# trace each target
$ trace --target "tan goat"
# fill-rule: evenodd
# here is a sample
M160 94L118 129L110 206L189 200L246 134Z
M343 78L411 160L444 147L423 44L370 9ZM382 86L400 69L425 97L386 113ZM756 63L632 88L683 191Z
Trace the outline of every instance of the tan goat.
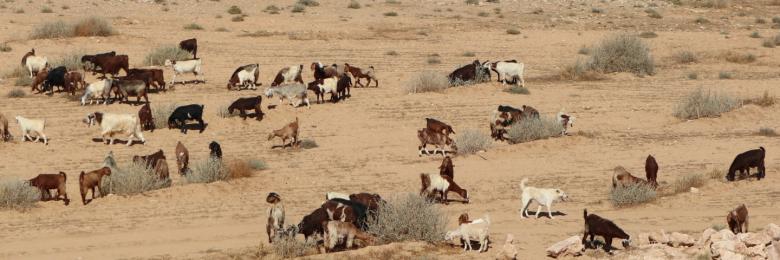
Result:
M297 117L295 121L290 123L281 129L275 130L267 136L269 141L276 137L280 137L282 140L282 148L286 147L286 143L287 139L292 139L292 142L290 144L291 147L295 146L296 148L298 145L298 139L299 121Z
M103 167L103 168L86 173L82 171L79 177L80 192L81 194L83 204L86 205L88 201L86 199L86 195L91 189L92 193L92 198L89 202L90 202L95 199L95 188L97 187L100 193L101 197L106 196L106 191L103 190L100 184L104 176L111 176L111 169L108 167Z
M360 230L351 223L339 221L323 221L322 225L324 229L324 237L326 252L334 249L341 242L345 242L345 249L351 249L355 238L362 240L370 244L372 244L374 240L373 236Z

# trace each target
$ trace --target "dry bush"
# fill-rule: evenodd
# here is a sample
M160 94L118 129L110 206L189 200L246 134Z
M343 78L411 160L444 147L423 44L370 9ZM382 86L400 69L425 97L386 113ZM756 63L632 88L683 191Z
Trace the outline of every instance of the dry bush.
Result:
M229 170L222 161L223 160L213 157L209 156L209 158L205 160L199 162L195 164L193 171L186 175L185 175L188 182L193 183L209 183L222 180L227 180L230 176Z
M777 134L776 132L773 128L765 127L761 127L758 132L758 135L770 137L774 137L778 135Z
M5 180L0 183L0 209L25 209L34 206L37 201L39 201L41 195L39 190L29 185L28 181L20 180Z
M311 139L304 139L300 141L299 146L304 149L311 149L319 147L315 140Z
M598 71L602 73L623 72L632 72L639 75L654 75L654 62L649 49L645 43L639 38L635 36L623 34L607 37L598 45L594 47L587 65L592 70Z
M217 112L218 117L223 118L227 118L236 117L240 115L236 113L231 114L228 109L228 106L226 106L222 105L224 106L220 106ZM238 111L233 111L236 112Z
M514 94L529 95L530 93L529 89L527 88L515 85L514 85L504 91L510 93Z
M748 99L743 100L744 105L745 104L754 104L759 106L766 107L771 106L775 104L777 99L775 96L769 94L766 90L763 95L759 97Z
M698 58L695 53L694 53L690 51L680 51L676 53L675 53L673 57L674 60L678 63L694 63L698 61Z
M690 72L687 76L688 79L694 80L698 79L698 73L696 72Z
M647 32L643 32L639 34L639 37L642 38L656 38L658 36L655 32L651 32L649 31Z
M164 129L168 127L168 119L172 113L178 106L176 103L170 103L162 105L156 105L151 105L151 108L154 122L156 129Z
M475 57L476 55L476 53L469 51L465 52L461 55L464 57Z
M234 179L251 177L253 169L247 161L241 160L237 160L232 162L227 166L229 170L227 170L229 174L227 178L230 179Z
M385 55L392 56L397 56L400 54L396 51L393 50L385 52Z
M578 59L577 61L571 64L563 66L563 67L559 73L560 79L565 80L592 81L601 80L605 79L604 75L598 72L589 69L586 63Z
M506 33L512 35L516 35L521 34L521 31L519 29L515 28L510 28L506 30Z
M734 63L744 64L753 62L756 60L756 56L752 54L748 53L742 54L731 51L726 52L723 56L727 62L728 61Z
M248 33L244 33L239 35L239 37L251 37L255 38L260 37L268 37L278 35L283 35L286 33L278 32L272 32L265 30L259 30L254 32Z
M81 57L86 53L83 51L75 51L58 58L50 62L51 67L54 68L61 66L65 66L68 71L78 70L82 68Z
M189 59L192 55L188 52L179 48L179 47L174 45L165 46L159 47L155 49L144 57L144 64L148 66L160 66L164 65L165 60L169 59L173 61L178 60L185 60Z
M493 139L489 136L476 129L466 129L466 130L457 135L455 142L458 148L458 154L473 154L477 152L486 150L490 148L492 144Z
M717 8L719 9L728 8L730 4L730 0L689 0L689 4L694 7L705 8Z
M43 7L42 7L40 11L42 12L40 13L53 13L53 11L50 7L46 6L45 6Z
M418 195L409 193L409 194L397 196L380 205L376 215L369 215L367 222L368 232L376 236L380 242L386 243L412 241L423 241L432 243L442 241L444 237L447 220L446 215L432 202Z
M301 241L297 240L292 236L285 236L281 238L276 240L275 240L272 246L274 253L278 256L284 258L295 258L317 253L316 252L317 241L311 239L307 241Z
M633 184L635 185L623 186L619 186L615 188L610 191L609 198L612 204L616 207L623 207L641 204L653 201L657 195L655 188L649 185L645 184Z
M185 30L201 30L205 29L200 25L195 23L191 23L186 25L183 27Z
M648 15L648 17L654 18L656 19L660 19L664 17L655 9L646 9L645 11Z
M732 79L733 77L732 73L727 71L722 71L720 72L719 73L719 79Z
M11 98L22 98L26 96L26 92L23 89L19 88L15 88L11 90L6 94L6 97Z
M292 13L301 13L305 11L305 7L304 5L296 4L291 10Z
M227 13L233 15L242 14L242 10L237 6L234 5L229 8L228 7Z
M507 131L508 141L513 144L527 142L535 140L546 139L551 137L560 136L563 130L562 124L553 116L541 116L538 118L525 118L516 123L512 124L510 129Z
M439 57L430 57L427 59L427 63L432 65L435 64L439 64L441 63L441 59L440 61Z
M78 22L73 26L74 36L79 37L102 36L102 37L109 36L117 34L109 22L102 18L94 17L89 17Z
M17 78L26 76L29 77L29 74L26 68L22 66L15 66L13 70L6 72L4 75L5 78Z
M271 14L280 14L278 13L282 10L280 8L274 5L269 5L262 11Z
M694 22L698 24L709 24L710 22L709 20L703 17L699 17L695 19Z
M171 179L169 178L161 180L158 175L154 172L153 168L147 168L145 163L130 162L129 164L124 167L119 167L108 176L104 176L100 184L101 186L107 193L102 195L112 194L123 195L129 195L136 194L168 187L171 185Z
M725 173L721 170L717 169L713 169L712 171L706 173L706 175L709 179L714 180L720 180L725 179Z
M0 43L0 52L8 52L12 51L12 48L6 43Z
M775 48L776 46L775 39L769 38L768 39L764 39L763 43L762 41L762 46L768 48Z
M732 110L740 106L739 102L734 98L728 95L714 93L710 91L704 91L703 89L699 88L686 96L678 103L675 109L674 115L681 119L695 119L705 117L715 117Z
M706 184L707 178L704 174L687 174L682 176L675 180L672 186L674 193L678 193L687 192L693 187L698 188L703 186Z
M408 82L406 88L406 93L440 92L449 87L449 82L448 78L444 75L440 73L431 71L425 71L413 76Z
M74 37L72 25L67 24L63 21L56 21L54 22L48 22L38 26L35 28L29 37L31 39L40 39L61 38Z
M761 36L759 32L757 31L752 32L749 36L749 37L754 38L761 38Z
M362 7L359 2L358 2L354 0L353 0L348 4L348 8L353 9L360 9Z
M394 17L398 16L398 13L396 12L387 12L383 13L384 16L389 17Z
M318 1L314 0L298 0L296 4L302 5L305 6L318 6L320 5Z

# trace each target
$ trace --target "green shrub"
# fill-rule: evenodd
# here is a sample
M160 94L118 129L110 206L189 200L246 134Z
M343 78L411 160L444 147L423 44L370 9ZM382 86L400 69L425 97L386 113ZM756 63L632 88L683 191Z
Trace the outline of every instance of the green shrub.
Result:
M555 117L549 116L541 116L538 118L533 118L527 117L511 125L511 128L507 131L508 141L513 144L526 142L560 136L563 131L563 126Z
M455 143L458 148L457 150L458 154L472 154L489 149L492 145L493 141L491 137L487 135L476 129L467 129L456 136Z
M192 55L188 52L179 48L179 47L174 45L165 46L159 47L155 49L144 57L144 64L148 66L160 66L164 65L165 60L168 59L173 61L180 60L185 60L189 59Z
M373 215L369 215L367 222L368 232L376 236L380 242L384 243L414 241L423 241L431 243L441 242L444 238L447 221L446 215L435 205L431 202L420 196L415 194L405 194L390 199L385 203L380 203L377 214Z
M707 90L706 93L703 89L699 88L686 96L677 104L674 115L681 119L695 119L705 117L715 117L739 107L739 104L736 99L728 95L720 95Z
M612 204L616 207L623 207L641 204L653 201L657 196L656 191L652 186L645 184L635 184L628 186L617 186L616 188L612 189L609 195L609 198Z
M20 210L32 207L40 200L41 195L39 190L29 185L26 181L20 180L3 180L0 184L0 209L13 209Z
M435 92L439 92L449 87L449 82L448 78L444 75L440 73L431 71L424 71L411 77L406 86L406 92L411 94L412 93Z

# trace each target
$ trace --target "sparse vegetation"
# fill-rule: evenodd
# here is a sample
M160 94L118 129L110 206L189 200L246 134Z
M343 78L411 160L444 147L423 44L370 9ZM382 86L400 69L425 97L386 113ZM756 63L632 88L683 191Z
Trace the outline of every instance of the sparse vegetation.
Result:
M266 162L262 160L256 159L249 159L248 161L247 159L247 163L250 168L254 170L263 170L268 169L268 166Z
M437 57L432 56L427 59L427 63L430 64L440 64L441 62L441 60Z
M776 132L773 128L765 127L761 127L758 132L758 135L770 137L774 137L778 135L777 134Z
M297 240L294 236L286 236L282 238L275 241L272 245L273 250L276 255L285 259L290 258L294 258L316 253L316 249L317 243L315 240L301 241Z
M656 191L652 186L644 184L634 184L636 185L624 186L619 186L615 188L610 191L609 198L612 204L616 207L624 207L636 205L645 203L653 201L657 197Z
M376 215L368 218L367 222L368 232L376 236L381 243L412 241L424 241L432 243L440 242L444 237L447 220L446 215L432 202L415 194L406 194L397 196L388 200L387 203L381 203Z
M411 94L412 93L435 92L439 92L449 87L449 81L446 76L440 73L431 71L424 71L420 73L413 76L408 82L406 88L406 92Z
M479 0L465 0L465 3L468 5L479 5Z
M291 10L292 13L303 13L305 11L305 7L304 5L296 4Z
M265 30L259 30L254 32L248 33L244 33L237 36L242 37L251 37L255 38L260 37L268 37L276 35L284 35L284 33L278 32L272 32Z
M660 19L664 17L655 9L654 9L649 8L644 11L649 15L647 16L651 18Z
M351 9L360 9L362 7L360 3L354 0L350 1L350 2L347 7Z
M525 118L514 124L511 127L507 132L508 142L512 144L527 142L537 140L546 139L551 137L560 136L563 130L563 126L559 123L557 119L552 116L541 116L538 118Z
M776 44L775 39L764 39L762 46L768 48L775 48L776 46Z
M31 85L32 81L32 78L28 75L30 74L24 74L15 79L14 86L27 86Z
M241 160L236 160L229 163L227 167L228 179L234 179L251 177L253 169L247 161Z
M561 79L566 80L573 80L590 81L601 80L605 78L603 74L589 69L586 63L578 59L577 61L571 64L563 66L563 69L561 70L559 75Z
M83 51L74 51L67 54L56 59L52 60L50 64L53 69L60 66L65 66L69 71L78 70L82 68L81 57L86 53Z
M720 180L724 179L725 174L722 170L716 169L714 169L706 173L706 175L709 179L714 180Z
M645 43L639 38L635 36L621 34L609 37L603 40L600 44L593 48L588 65L590 69L598 71L602 73L623 72L632 72L639 75L654 75L654 62L649 49Z
M702 174L687 174L681 176L676 179L672 185L672 190L676 193L689 192L691 187L699 188L705 185L707 178Z
M40 13L53 13L53 11L50 7L46 6L45 6L43 7L42 7L40 11L42 12Z
M736 99L728 95L715 93L699 88L686 96L678 103L675 109L674 115L681 119L694 119L706 117L715 117L719 116L723 113L728 112L740 106Z
M728 8L730 4L730 0L694 0L690 1L691 6L695 7L706 8L717 8L719 9Z
M719 73L719 79L732 79L733 77L732 73L727 71L722 71L720 72Z
M745 104L752 104L764 107L772 106L776 103L777 99L774 95L770 95L767 90L765 91L762 96L743 100L744 105Z
M220 106L217 112L218 117L223 118L227 118L236 117L239 115L237 114L231 114L229 111L227 106Z
M516 85L514 85L504 91L510 93L515 94L519 94L526 95L530 94L530 92L528 88L523 87Z
M3 180L0 184L0 209L10 209L21 210L33 207L40 198L41 195L39 190L29 185L26 181L20 180Z
M166 59L175 60L185 60L190 58L192 55L188 52L179 48L178 46L173 45L169 45L156 48L144 58L144 64L148 66L163 66Z
M476 53L469 51L465 52L462 55L462 56L467 57L475 57L476 55Z
M318 1L314 0L298 0L296 4L305 6L309 6L313 7L314 6L318 6L320 5Z
M269 5L262 11L271 14L280 14L278 13L282 10L280 8L274 5Z
M210 156L206 159L198 162L194 165L193 171L185 175L188 182L193 183L209 183L223 180L227 180L230 176L229 170L222 161L223 160Z
M680 51L674 54L673 59L678 63L694 63L698 61L696 54L690 51L684 50L685 51Z
M41 39L60 38L77 37L100 36L108 36L115 35L116 31L112 27L105 19L96 17L92 17L83 19L74 24L68 24L62 21L57 21L45 23L35 28L29 37L31 39Z
M587 55L589 55L591 51L590 48L586 47L587 46L583 46L578 50L578 54Z
M311 149L319 147L315 140L311 139L304 139L300 141L299 146L304 149Z
M756 60L756 56L750 53L746 53L742 54L736 52L730 51L728 51L724 56L727 61L734 63L744 64L753 62Z
M158 177L152 168L147 168L144 162L130 162L130 163L113 171L110 176L106 176L102 179L101 186L108 194L126 195L130 195L163 188L171 186L171 179L169 178L162 180Z
M698 79L698 73L696 72L690 72L687 76L687 78L691 80L695 80Z
M400 54L396 51L393 50L385 52L385 55L392 56L397 56Z
M699 17L695 19L694 22L698 24L709 24L710 22L709 20L703 17Z
M455 142L458 148L458 154L472 154L489 149L492 144L492 138L489 136L476 129L467 129L456 136Z
M506 33L512 35L516 35L521 34L521 31L519 29L515 28L510 28L506 30Z
M604 13L604 9L596 7L592 7L591 10L592 14L593 13L599 14Z
M478 13L477 16L482 17L486 17L490 16L490 13L482 11Z
M12 48L6 43L0 43L0 52L8 52L12 51Z
M155 103L151 108L153 116L154 123L156 129L163 129L168 127L168 119L172 113L178 105L175 103L170 103L162 105L157 105L160 103Z
M387 12L383 13L384 16L389 17L393 17L398 16L398 13L397 13L393 11L389 12Z
M22 98L26 96L26 92L24 92L24 90L20 88L15 88L11 90L6 94L6 97L11 98Z
M647 32L643 32L639 34L639 37L642 38L656 38L658 36L655 32L651 32L649 31Z
M750 35L751 38L761 38L761 36L759 32L757 31L753 31Z
M246 16L241 15L237 15L231 18L232 23L233 22L240 22L244 21L244 17Z
M185 30L201 30L205 29L200 25L195 23L191 23L186 25L183 27Z
M227 11L228 14L235 15L242 14L242 10L237 6L233 5L234 6L229 7Z

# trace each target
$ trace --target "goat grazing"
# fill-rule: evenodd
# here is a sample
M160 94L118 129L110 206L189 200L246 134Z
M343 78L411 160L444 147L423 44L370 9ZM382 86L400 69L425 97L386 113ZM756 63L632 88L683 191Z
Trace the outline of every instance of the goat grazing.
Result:
M101 197L105 197L106 193L100 184L104 176L110 176L112 172L109 167L103 167L103 168L85 173L83 170L79 176L79 182L80 192L83 204L85 205L95 199L95 187L99 190ZM91 190L92 192L92 199L88 201L86 199L86 194Z
M302 84L295 83L293 84L286 84L276 87L268 88L265 92L266 97L270 98L275 95L279 95L279 104L281 104L284 99L288 99L290 106L297 107L304 104L311 109L309 100L307 96L307 88ZM292 100L296 99L296 101Z
M190 38L192 39L187 39L180 42L179 44L179 48L193 54L193 59L197 59L197 51L198 47L196 38Z
M120 134L125 134L129 135L126 146L129 146L133 144L132 138L134 137L140 140L144 144L146 142L141 129L140 121L137 116L130 114L118 114L95 112L87 115L87 117L82 121L89 126L96 125L94 124L100 125L102 138L104 143L106 142L106 137L110 137L108 144L113 145L115 139L113 135Z
M344 241L346 249L351 249L355 238L365 241L369 244L372 244L375 238L369 234L359 229L351 223L339 221L323 221L321 225L323 226L323 234L326 252L332 251L336 246Z
M94 100L93 98L97 99L98 98L102 98L104 103L108 104L108 99L109 99L112 82L112 80L108 79L104 79L91 83L86 87L85 92L81 99L81 104L82 106L86 105L86 101L89 100L90 106ZM100 100L98 99L96 103L100 104Z
M384 201L379 194L364 193L353 194L349 195L348 199L355 202L359 203L363 205L371 212L375 212L379 209L380 205L384 203Z
M33 140L31 134L35 134L36 138L33 142L37 143L43 137L44 144L48 146L48 140L44 132L45 125L45 120L28 119L21 116L16 116L15 118L20 127L21 131L21 141L23 142L27 140Z
M435 145L435 148L433 152L434 156L441 149L442 156L446 156L445 146L450 146L452 154L457 152L457 147L454 140L440 132L436 132L428 128L424 128L417 131L417 135L420 142L420 144L418 147L419 156L422 156L424 150L426 154L430 154L426 147L429 144Z
M139 79L145 81L147 87L151 86L153 82L158 91L159 90L165 91L166 84L164 78L164 73L162 69L145 69L133 68L128 71L126 79Z
M147 103L139 109L138 116L139 119L141 124L142 130L150 130L152 133L156 127L154 123L154 120L151 109L148 103Z
M65 82L66 88L65 86L66 91L68 91L73 95L75 94L75 90L79 89L84 88L86 87L86 83L82 74L76 71L70 71L65 74Z
M49 93L53 93L53 88L56 86L61 88L64 90L68 90L65 78L67 71L66 67L61 66L53 69L48 72L46 79L43 83L41 87L41 92L49 91ZM71 92L71 94L75 94L75 92Z
M453 134L455 133L453 129L450 125L433 118L425 118L426 120L426 128L427 128L434 131L435 132L444 134L445 136L449 136L449 134Z
M489 241L489 227L491 223L488 214L481 218L485 221L476 221L469 223L461 223L458 228L452 231L448 231L445 236L445 240L451 240L455 237L461 237L462 241L463 241L464 251L473 250L471 243L472 239L477 241L481 244L477 252L487 252Z
M657 188L658 187L657 176L658 169L659 167L655 159L652 155L648 155L646 159L645 166L646 178L649 183L655 188Z
M111 52L102 53L93 55L83 55L81 58L82 67L84 71L88 71L92 70L94 72L97 68L98 60L101 60L105 58L103 57L112 57L116 56L116 52L115 51L111 51Z
M69 199L67 195L66 186L67 176L64 172L60 172L57 174L40 174L34 178L29 180L30 185L39 189L41 194L41 202L51 198L50 189L57 189L57 196L51 199L58 200L62 197L65 205L69 205Z
M12 137L8 129L8 121L6 117L1 112L0 115L0 139L4 142L10 141Z
M140 101L143 96L146 103L150 103L149 102L147 93L148 89L147 83L141 80L114 79L116 80L112 80L112 87L116 96L119 97L120 103L123 98L125 103L129 103L129 95L135 95L137 98L136 104L140 104Z
M202 118L203 114L204 105L194 104L182 106L176 108L168 118L168 128L171 129L175 128L179 128L182 133L187 134L186 120L194 120L199 123L200 133L201 133L205 130L206 124Z
M45 81L48 76L49 68L48 70L48 67L38 71L38 72L32 80L31 85L31 92L36 91L39 93L43 92L42 88L38 87Z
M21 64L23 66L27 69L30 74L31 79L34 75L45 68L49 65L46 57L35 56L35 50L33 49L24 55L22 59Z
M617 188L618 186L625 187L635 185L652 185L647 181L642 179L634 176L623 167L622 166L618 166L613 169L612 186L613 188Z
M303 65L301 64L297 66L292 66L283 68L279 71L271 84L272 87L277 86L284 84L298 83L302 84L304 83L301 76L302 72Z
M200 82L205 82L202 71L201 67L202 63L202 59L191 59L193 60L173 61L169 60L165 60L165 66L172 68L174 73L170 84L172 89L174 85L176 77L180 74L191 73L195 76L197 81L199 76L201 77ZM182 83L186 85L186 81Z
M562 136L567 135L568 131L568 129L574 126L575 117L566 114L562 111L558 113L556 117L558 121L563 127L562 133L561 134Z
M184 176L188 172L190 171L188 166L189 164L189 153L185 146L179 141L176 146L175 151L176 153L177 167L180 175Z
M162 149L159 149L158 151L152 154L145 156L133 156L132 161L135 163L142 164L148 169L152 169L157 165L158 161L164 161L166 158Z
M739 171L741 176L750 177L750 168L756 167L758 170L757 179L760 180L765 177L765 167L764 160L766 151L764 147L759 147L759 149L750 150L740 154L736 156L732 163L726 176L727 181L734 181L736 171ZM745 171L747 172L745 175Z
M245 89L256 90L256 86L258 85L259 73L259 64L249 64L237 68L233 73L230 78L227 84L227 89L230 90L234 88L238 87L238 90Z
M262 96L255 96L257 97L240 98L233 102L228 108L228 112L232 115L235 110L239 110L241 116L245 121L247 117L246 110L255 110L255 117L257 121L262 121L264 114L262 111Z
M268 218L266 228L269 243L273 243L273 240L279 236L279 230L283 229L284 225L285 217L285 210L280 195L274 192L272 192L267 195L266 202L271 204L267 211Z
M584 209L584 231L582 241L582 245L588 246L586 237L590 236L590 243L594 242L594 236L598 235L603 237L605 241L604 249L606 252L610 252L613 238L619 238L623 239L622 244L624 248L628 248L630 241L630 236L626 233L614 223L611 221L594 214L588 214L587 209Z
M468 82L473 82L477 83L486 81L490 81L490 73L488 67L489 65L487 61L481 64L479 60L475 60L470 64L465 65L455 70L447 76L450 83L450 85L461 85Z
M299 121L297 117L295 121L288 124L281 129L273 130L273 132L268 135L268 141L272 140L274 137L278 137L282 139L282 146L283 148L287 146L286 141L288 139L292 139L290 146L293 147L298 147L298 141Z
M746 204L742 204L736 208L728 213L726 217L726 220L730 230L735 234L742 233L748 233L748 211L745 205Z
M375 87L378 87L378 81L375 74L374 67L370 65L367 70L352 66L348 63L344 63L345 70L352 75L355 79L355 84L356 84L362 87L370 87L371 80L375 80ZM364 85L359 81L362 79L366 79L368 82Z
M525 87L523 73L524 75L524 64L513 61L501 61L490 63L490 68L497 74L498 80L504 84L510 81L510 84L517 85L519 80L520 86Z
M223 155L222 150L220 144L215 141L213 141L209 144L210 156L210 157L221 160Z
M421 186L420 195L424 196L429 198L438 194L440 195L441 199L444 204L449 204L448 198L447 194L451 191L456 193L466 200L464 201L468 204L469 199L467 190L463 189L458 185L451 178L437 174L426 174L424 173L420 175L421 179Z

